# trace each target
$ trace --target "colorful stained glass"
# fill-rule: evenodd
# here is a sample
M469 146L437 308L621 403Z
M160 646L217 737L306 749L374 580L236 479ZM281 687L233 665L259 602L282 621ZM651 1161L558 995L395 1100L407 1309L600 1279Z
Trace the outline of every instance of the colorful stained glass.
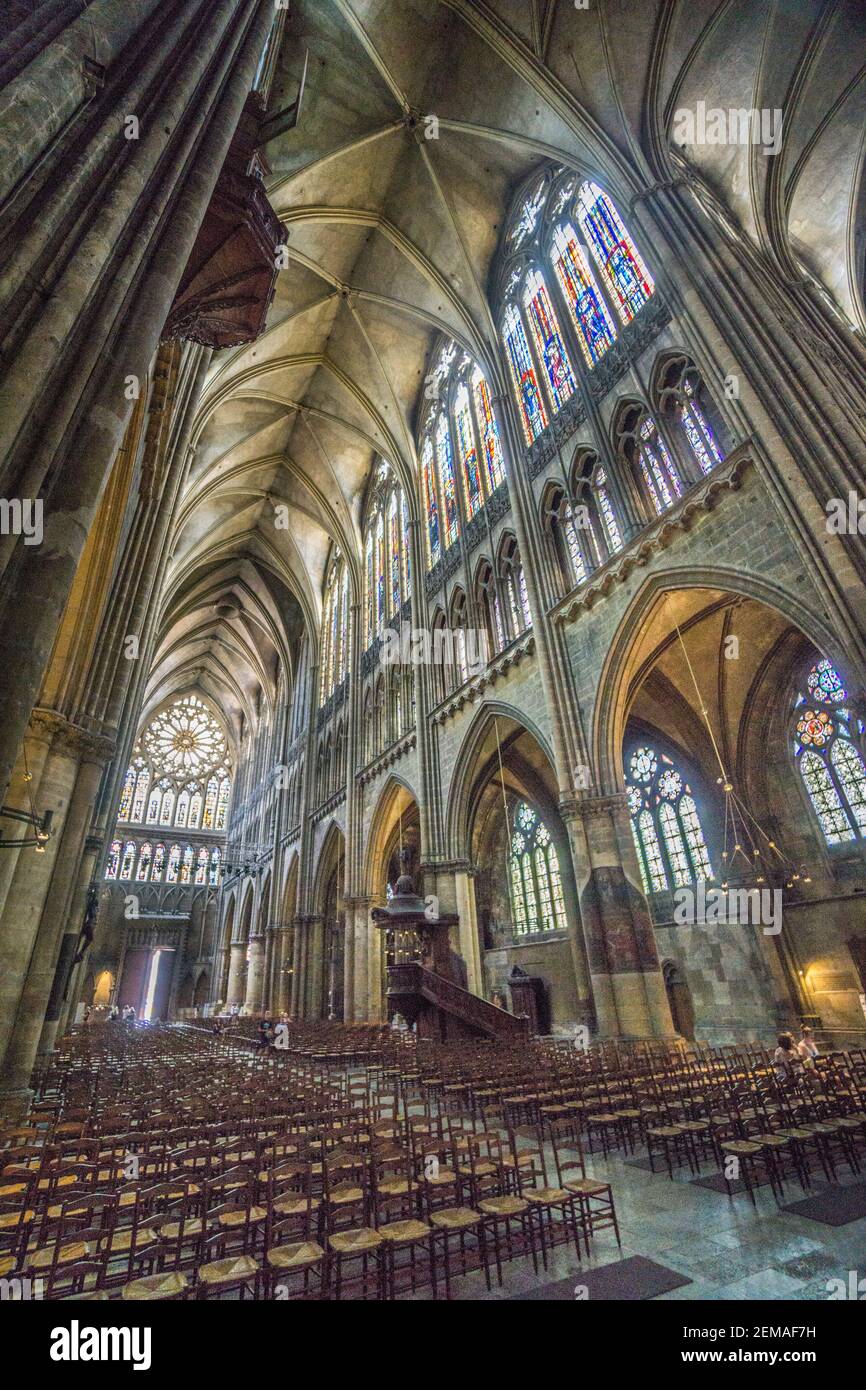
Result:
M222 832L226 827L227 814L231 783L229 776L224 776L221 781L218 795L217 804L215 829Z
M377 630L381 629L385 618L385 574L384 551L384 519L380 512L376 525L374 553L375 565L375 625Z
M615 340L616 334L612 320L572 225L566 222L554 232L552 258L554 269L570 312L587 367L593 368Z
M129 821L136 778L136 769L131 766L127 771L124 782L119 805L118 816L118 821Z
M654 282L610 199L596 184L587 181L579 190L577 202L578 217L583 235L624 324L629 323L653 294Z
M694 388L688 380L684 384L684 389L687 399L681 407L681 421L692 451L703 473L707 474L722 458L709 425L700 407Z
M174 819L175 827L186 828L190 798L189 793L185 788L179 796L177 802Z
M462 382L456 393L454 401L454 418L467 516L471 519L480 508L483 500L481 477L472 421L468 389Z
M576 386L570 361L544 279L540 271L534 269L527 277L523 301L538 356L543 363L546 371L549 394L556 413L574 393Z
M421 462L422 496L427 519L427 552L428 564L431 568L440 559L440 535L438 510L433 468L433 447L429 436L422 445Z
M120 880L128 880L132 878L133 870L135 859L135 844L132 842L127 842L124 848L119 875Z
M347 566L341 565L342 577L340 591L339 646L338 655L337 684L341 683L345 677L347 671L348 661L349 615L349 576Z
M403 537L402 553L403 557L403 585L404 601L409 601L411 597L411 568L409 530L409 513L406 498L401 493L401 506Z
M390 555L389 559L390 579L390 608L392 616L400 612L401 605L401 573L400 538L398 504L397 495L395 491L391 496L389 511L389 547Z
M457 538L459 526L454 477L453 459L450 432L447 419L443 414L439 421L436 432L436 451L439 480L439 490L443 508L443 547L447 550Z
M121 851L121 840L114 840L111 844L107 861L106 866L105 878L109 880L115 880L117 876Z
M218 778L214 777L208 780L207 786L203 820L202 825L204 829L211 829L214 825L219 784Z
M211 852L210 859L209 882L211 886L216 886L219 882L220 875L221 857L220 848L214 847Z
M201 847L198 852L195 876L195 884L206 884L209 862L209 854L206 847Z
M165 866L166 850L164 843L158 843L155 849L152 869L151 874L151 882L161 882Z
M187 884L191 883L194 861L194 851L192 845L187 845L184 850L180 870L179 881L183 884Z
M498 429L492 407L492 403L488 384L480 369L476 368L472 377L472 383L477 425L482 444L487 476L488 489L491 493L502 483L505 477L504 463Z
M136 874L136 881L141 882L147 882L152 858L152 847L150 843L146 842L141 847Z
M191 795L188 820L188 826L192 829L198 829L200 825L202 810L202 795L200 789L195 789Z
M662 513L673 505L673 495L679 497L682 492L682 485L675 467L652 419L647 417L640 426L639 458L644 484L658 514Z
M159 823L159 814L163 791L165 787L163 783L159 783L156 787L154 787L150 794L146 816L146 824L150 825Z
M166 872L166 882L170 883L174 883L178 882L181 855L181 849L179 845L173 845L169 854L167 871Z
M172 824L175 799L175 792L169 787L163 794L159 820L160 825L167 826Z
M141 822L144 816L145 805L150 779L150 770L145 766L140 766L137 777L130 818L134 822Z
M839 674L828 660L823 659L811 667L807 677L807 688L812 699L820 703L837 704L848 697Z
M796 733L799 743L804 746L824 747L832 736L834 732L834 726L825 710L815 711L806 709L796 722Z
M532 444L548 424L547 416L521 317L515 305L510 305L506 311L503 322L503 337L516 398L520 409L523 428L527 444Z
M372 534L368 532L365 548L364 618L364 633L365 647L369 646L372 641L374 628L373 621L373 569Z

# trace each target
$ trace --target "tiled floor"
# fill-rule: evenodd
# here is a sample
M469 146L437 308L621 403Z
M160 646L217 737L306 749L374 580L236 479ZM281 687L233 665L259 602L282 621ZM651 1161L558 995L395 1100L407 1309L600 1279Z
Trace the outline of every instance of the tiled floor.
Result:
M615 1156L604 1160L594 1155L587 1156L587 1172L612 1183L623 1244L621 1256L612 1231L601 1231L594 1239L592 1257L582 1265L589 1269L629 1255L643 1255L693 1280L690 1284L660 1296L660 1300L828 1300L828 1280L842 1279L847 1287L851 1270L866 1280L866 1218L835 1229L779 1210L768 1188L759 1189L756 1210L745 1193L735 1198L690 1184L686 1176L654 1175ZM535 1276L529 1258L503 1266L503 1287L488 1295L481 1272L453 1281L452 1298L511 1298L574 1273L576 1286L581 1272L572 1248L560 1247L552 1253L548 1269ZM803 1195L794 1183L786 1187L786 1201L794 1202Z

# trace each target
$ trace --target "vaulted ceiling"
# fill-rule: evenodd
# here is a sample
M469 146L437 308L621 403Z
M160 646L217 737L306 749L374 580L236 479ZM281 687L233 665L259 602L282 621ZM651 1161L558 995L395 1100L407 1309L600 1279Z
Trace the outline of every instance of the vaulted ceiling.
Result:
M497 377L495 333L487 282L514 189L547 158L589 171L620 198L675 170L669 155L676 110L705 105L781 108L781 152L769 160L759 146L685 145L679 151L718 195L741 230L785 274L813 273L849 320L863 328L862 246L855 252L855 227L862 224L865 12L856 0L593 0L585 11L560 0L293 0L269 104L275 112L294 100L307 63L300 122L267 145L270 201L289 229L289 265L280 275L265 334L255 343L214 357L194 433L195 457L178 519L169 585L178 606L166 614L159 680L167 682L178 659L200 663L240 709L250 705L297 640L302 620L317 626L324 569L332 543L340 545L357 581L362 503L375 455L388 457L406 484L416 477L414 433L432 346L441 331L456 337Z

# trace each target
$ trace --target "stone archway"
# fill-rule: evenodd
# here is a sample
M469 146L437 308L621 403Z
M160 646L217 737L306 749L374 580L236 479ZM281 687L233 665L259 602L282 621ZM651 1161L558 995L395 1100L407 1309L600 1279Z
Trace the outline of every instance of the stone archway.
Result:
M551 754L537 730L510 708L493 702L481 707L467 734L457 764L447 816L448 843L461 867L455 874L456 890L462 896L460 944L470 972L475 969L477 991L492 1001L511 1007L508 977L515 966L539 980L539 1012L549 1027L565 1031L592 1018L591 991L579 917L570 836L560 810L557 782ZM531 839L518 859L520 878L512 873L518 814L532 818Z

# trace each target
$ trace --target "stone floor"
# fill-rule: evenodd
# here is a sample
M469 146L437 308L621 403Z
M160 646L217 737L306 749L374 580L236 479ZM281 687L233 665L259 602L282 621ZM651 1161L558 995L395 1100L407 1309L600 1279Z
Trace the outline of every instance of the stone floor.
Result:
M559 1247L550 1255L549 1268L536 1278L529 1258L503 1266L503 1287L488 1294L480 1271L452 1281L452 1299L515 1298L574 1273L577 1286L581 1269L593 1268L627 1256L642 1255L692 1280L690 1284L659 1296L659 1300L829 1300L829 1280L842 1279L848 1287L850 1271L856 1271L866 1293L866 1218L836 1228L779 1210L768 1187L758 1190L756 1210L745 1193L734 1197L690 1184L687 1171L673 1179L633 1166L620 1156L587 1155L587 1173L612 1183L622 1242L621 1255L612 1230L600 1231L593 1240L593 1255L580 1266L571 1247ZM785 1202L794 1203L804 1196L797 1183L786 1184ZM843 1177L842 1182L865 1180L862 1172L857 1178ZM701 1174L710 1174L714 1168L706 1163Z

